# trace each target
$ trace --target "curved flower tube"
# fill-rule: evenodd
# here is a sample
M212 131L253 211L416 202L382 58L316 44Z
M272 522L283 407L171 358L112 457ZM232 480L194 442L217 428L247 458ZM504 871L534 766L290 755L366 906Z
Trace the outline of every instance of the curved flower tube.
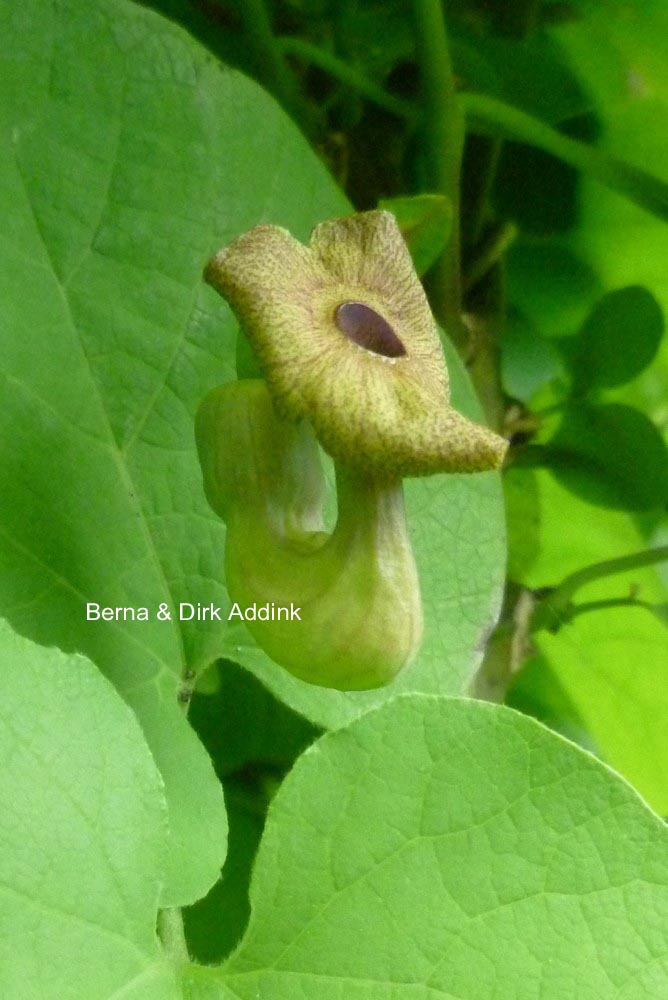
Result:
M388 682L416 651L422 634L422 613L417 573L407 533L401 481L389 486L337 467L338 519L332 534L323 531L322 510L325 486L316 439L306 424L285 421L277 416L266 386L262 379L233 382L212 391L199 408L196 429L206 493L213 509L227 522L225 565L228 590L239 606L296 604L301 619L247 622L257 642L272 658L302 680L347 690L372 688Z
M448 374L438 332L394 216L381 210L326 222L316 228L307 248L278 226L258 225L218 253L207 266L204 277L228 300L250 342L266 382L245 380L216 389L202 404L197 421L198 444L208 499L227 524L226 563L228 590L237 603L293 602L301 607L301 621L248 622L255 639L270 656L305 681L343 689L362 689L386 684L417 651L423 626L418 580L405 523L401 477L443 472L474 472L500 466L507 443L491 431L468 420L450 406ZM339 510L333 534L323 533L320 518L323 489L315 439L335 460Z

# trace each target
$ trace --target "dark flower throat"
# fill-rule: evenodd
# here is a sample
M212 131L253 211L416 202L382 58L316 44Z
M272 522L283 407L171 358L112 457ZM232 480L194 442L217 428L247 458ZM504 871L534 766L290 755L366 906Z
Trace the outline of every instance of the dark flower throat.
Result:
M351 301L340 304L335 311L335 321L337 328L355 343L376 354L390 358L394 358L406 355L406 350L402 342L386 320L371 308L361 302Z

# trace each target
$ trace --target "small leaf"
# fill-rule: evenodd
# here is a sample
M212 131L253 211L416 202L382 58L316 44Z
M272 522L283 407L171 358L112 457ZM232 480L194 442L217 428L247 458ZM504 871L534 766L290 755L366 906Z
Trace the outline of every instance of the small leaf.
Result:
M544 384L563 374L563 365L554 341L543 337L535 326L523 315L515 310L510 310L503 332L501 363L501 372L504 390L512 397L527 403Z
M156 939L155 927L167 842L166 806L161 778L133 713L88 659L31 644L0 622L0 844L0 882L3 899L0 917L0 996L12 999L39 997L43 1000L76 1000L119 997L129 1000L171 1000L178 996L173 975Z
M566 347L565 355L574 375L574 389L607 388L622 385L632 380L650 364L658 349L664 328L663 312L656 299L645 287L635 285L609 292L598 301L576 336L560 342L560 346Z
M544 447L545 463L563 484L583 499L613 509L639 511L662 507L668 502L668 449L656 426L641 412L629 406L612 403L600 406L568 407L555 437Z
M420 195L381 199L377 207L392 212L396 218L403 237L408 246L416 272L421 276L426 273L442 253L449 241L452 230L453 215L451 202L446 196L434 194L418 194Z

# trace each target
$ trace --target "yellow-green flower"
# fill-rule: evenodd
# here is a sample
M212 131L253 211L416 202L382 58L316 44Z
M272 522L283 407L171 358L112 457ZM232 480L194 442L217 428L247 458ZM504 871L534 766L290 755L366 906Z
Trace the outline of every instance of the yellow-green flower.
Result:
M442 472L470 472L499 467L505 453L506 441L487 429L468 420L450 406L448 373L437 329L394 216L387 211L374 211L322 223L314 231L307 248L286 230L272 225L258 225L219 252L207 266L206 279L229 301L249 339L280 414L290 420L308 419L324 449L347 468L388 479Z
M421 640L423 621L419 582L405 516L401 477L439 472L470 472L498 467L506 450L503 439L462 416L450 406L447 369L437 329L393 215L379 210L324 223L315 229L308 248L274 225L258 225L218 253L205 270L207 279L228 300L249 340L266 381L245 378L212 390L199 407L196 432L206 495L227 526L225 562L228 591L235 604L293 604L300 608L300 620L250 620L247 624L259 646L294 675L313 684L348 690L372 688L387 683L415 656ZM328 535L322 526L323 479L315 436L335 460L338 507L337 527Z

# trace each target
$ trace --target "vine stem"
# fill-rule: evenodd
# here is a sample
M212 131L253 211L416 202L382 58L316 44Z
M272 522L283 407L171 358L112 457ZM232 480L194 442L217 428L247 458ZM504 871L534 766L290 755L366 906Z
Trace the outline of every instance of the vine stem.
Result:
M571 138L530 115L497 99L477 94L470 93L460 96L468 128L473 132L526 143L543 150L616 191L663 220L668 221L668 184L634 165L610 156L599 149Z
M583 614L598 610L603 610L622 607L639 607L648 611L664 621L668 621L668 605L664 604L648 602L631 596L604 599L577 604L572 606L568 613L567 620L569 622Z
M442 5L442 0L413 0L413 8L417 55L421 74L423 97L423 119L428 185L430 190L448 197L453 207L453 229L449 243L432 271L432 286L434 310L454 341L461 347L468 341L468 334L461 318L460 231L460 180L464 138L464 115L456 90L451 57Z
M312 107L303 99L296 79L285 60L284 55L273 33L270 17L264 0L243 0L238 6L248 44L253 54L258 77L297 121L302 123L308 134L315 134L318 129L318 120Z
M597 580L605 577L619 574L630 570L668 561L668 546L661 546L656 548L645 550L625 556L593 564L575 572L566 577L550 595L549 599L552 609L564 609L571 601L576 592L586 585Z
M466 186L464 199L466 211L462 221L465 228L462 240L464 247L476 248L488 221L490 199L502 154L503 140L497 137L469 134L467 138L464 180ZM497 0L490 10L491 24L494 34L517 41L527 38L534 30L537 24L540 5L540 0ZM465 169L470 162L472 169Z
M415 107L408 102L392 95L338 57L310 43L292 36L280 36L277 41L283 53L295 56L323 70L373 103L394 114L410 121L416 121L417 115Z
M547 588L538 598L532 615L531 630L533 632L546 628L553 631L565 622L580 614L605 607L619 606L629 604L640 604L658 613L660 606L651 606L635 597L623 597L600 601L593 601L573 606L573 597L581 588L599 579L662 562L668 561L668 546L661 546L621 557L592 564L565 577L560 584L553 588Z
M190 963L190 958L186 941L182 916L180 908L167 908L159 911L157 923L158 934L163 945L164 950L176 964L180 965Z
M478 246L476 254L465 274L463 281L463 287L466 292L471 288L494 267L494 265L500 262L511 245L517 238L519 232L517 226L509 221L496 226L486 239Z

